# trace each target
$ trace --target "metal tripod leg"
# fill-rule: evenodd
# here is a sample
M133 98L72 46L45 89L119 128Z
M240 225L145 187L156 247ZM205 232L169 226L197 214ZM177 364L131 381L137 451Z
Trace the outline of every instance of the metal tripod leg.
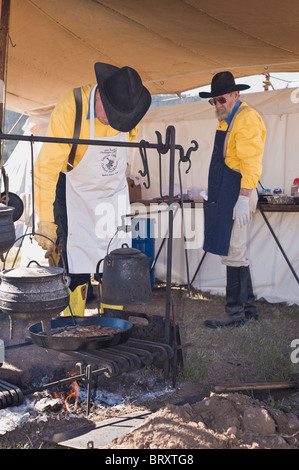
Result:
M192 279L190 285L191 283L191 286L194 281L196 277L203 262L207 253L208 252L204 252L204 253L200 261L198 266Z
M273 230L267 218L266 217L264 212L259 202L257 206L263 218L279 248L286 261L288 265L298 284L299 284L299 279L290 262L280 243Z

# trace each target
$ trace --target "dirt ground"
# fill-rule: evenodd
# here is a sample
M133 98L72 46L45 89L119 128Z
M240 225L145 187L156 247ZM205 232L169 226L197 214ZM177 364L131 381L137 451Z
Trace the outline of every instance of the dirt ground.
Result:
M299 421L295 414L287 414L266 406L260 402L247 396L236 393L219 395L213 394L194 404L186 404L182 406L168 405L155 413L144 422L129 433L113 442L108 448L117 449L295 449L299 447Z
M167 375L163 369L142 370L114 378L101 377L98 387L107 391L118 391L128 397L133 390L136 397L159 388L165 388L165 393L141 403L127 401L123 407L104 408L87 417L82 414L71 418L66 411L48 412L46 420L38 416L12 430L0 435L0 448L5 449L17 448L54 449L61 447L45 438L56 433L76 428L137 409L151 409L152 414L125 436L114 441L107 448L116 449L299 449L299 394L295 386L284 390L271 390L224 393L215 393L214 389L217 384L231 385L243 383L272 383L298 380L298 364L293 364L290 358L292 340L299 337L299 306L271 305L263 301L259 302L260 320L248 323L243 327L220 331L206 329L203 325L204 319L216 317L223 308L223 298L199 293L192 293L192 299L188 296L185 289L173 287L172 292L172 312L177 329L173 329L174 338L182 349L178 349L178 363L172 363ZM5 362L0 370L0 378L14 384L24 390L36 386L35 377L42 378L45 371L58 375L74 368L75 363L55 351L49 351L32 345L7 350ZM156 316L165 316L165 287L153 290L153 303L142 306L124 308L133 315ZM28 340L28 323L15 325L15 337L9 340L9 321L5 315L0 318L1 337L7 346ZM97 315L97 298L87 305L87 315ZM263 350L269 350L268 356L263 357ZM158 334L153 327L151 334ZM173 370L174 365L176 372L174 381ZM258 357L254 359L254 351Z

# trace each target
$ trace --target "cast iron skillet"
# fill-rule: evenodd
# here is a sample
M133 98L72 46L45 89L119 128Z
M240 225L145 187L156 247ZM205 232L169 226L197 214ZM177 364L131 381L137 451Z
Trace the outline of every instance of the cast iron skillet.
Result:
M74 317L76 324L81 325L98 325L120 329L121 331L115 334L107 336L79 337L56 337L51 335L47 335L43 332L43 328L41 322L32 325L29 329L30 335L33 343L43 348L61 351L72 351L89 350L114 346L127 340L131 333L132 325L129 321L121 319L108 317L78 317ZM56 328L74 325L73 317L61 317L51 320L51 331Z

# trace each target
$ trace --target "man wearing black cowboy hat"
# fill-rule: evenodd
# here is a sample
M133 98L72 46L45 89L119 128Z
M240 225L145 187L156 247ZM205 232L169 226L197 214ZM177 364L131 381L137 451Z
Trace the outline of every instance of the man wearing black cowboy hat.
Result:
M129 199L126 175L128 148L124 146L113 146L113 142L131 142L136 138L139 122L149 109L151 102L151 96L148 90L144 87L137 71L130 67L119 68L109 64L99 62L94 66L97 83L69 91L57 104L51 116L47 134L49 137L86 139L107 141L107 145L83 145L73 146L66 144L44 143L34 167L35 177L35 202L39 223L36 238L41 247L46 250L46 257L55 261L55 243L57 239L57 228L59 235L59 242L65 249L63 254L68 273L71 277L70 292L70 303L73 314L84 316L87 283L91 274L96 272L96 265L107 253L107 246L111 239L110 249L115 249L125 242L131 243L127 234L122 233L119 237L112 237L121 223L120 217L128 213ZM68 308L66 314L71 314Z
M204 205L205 234L203 249L207 252L220 255L222 263L226 266L226 301L225 310L219 318L204 321L205 326L213 328L244 324L247 319L258 318L258 313L253 292L247 252L247 230L251 217L251 213L256 209L257 197L256 189L262 170L262 160L266 134L266 130L261 117L256 111L240 100L239 91L249 89L248 85L236 84L233 76L229 71L217 73L213 78L211 85L211 92L202 92L198 95L203 98L210 98L210 104L214 106L219 123L215 138L208 179L208 191Z

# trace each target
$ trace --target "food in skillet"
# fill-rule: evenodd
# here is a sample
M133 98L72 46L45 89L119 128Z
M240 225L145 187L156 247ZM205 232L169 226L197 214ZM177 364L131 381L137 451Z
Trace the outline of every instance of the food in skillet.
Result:
M76 325L72 326L67 326L63 328L56 328L51 331L51 335L57 337L88 337L105 336L109 336L117 334L122 332L122 330L117 328L106 327L99 325Z

